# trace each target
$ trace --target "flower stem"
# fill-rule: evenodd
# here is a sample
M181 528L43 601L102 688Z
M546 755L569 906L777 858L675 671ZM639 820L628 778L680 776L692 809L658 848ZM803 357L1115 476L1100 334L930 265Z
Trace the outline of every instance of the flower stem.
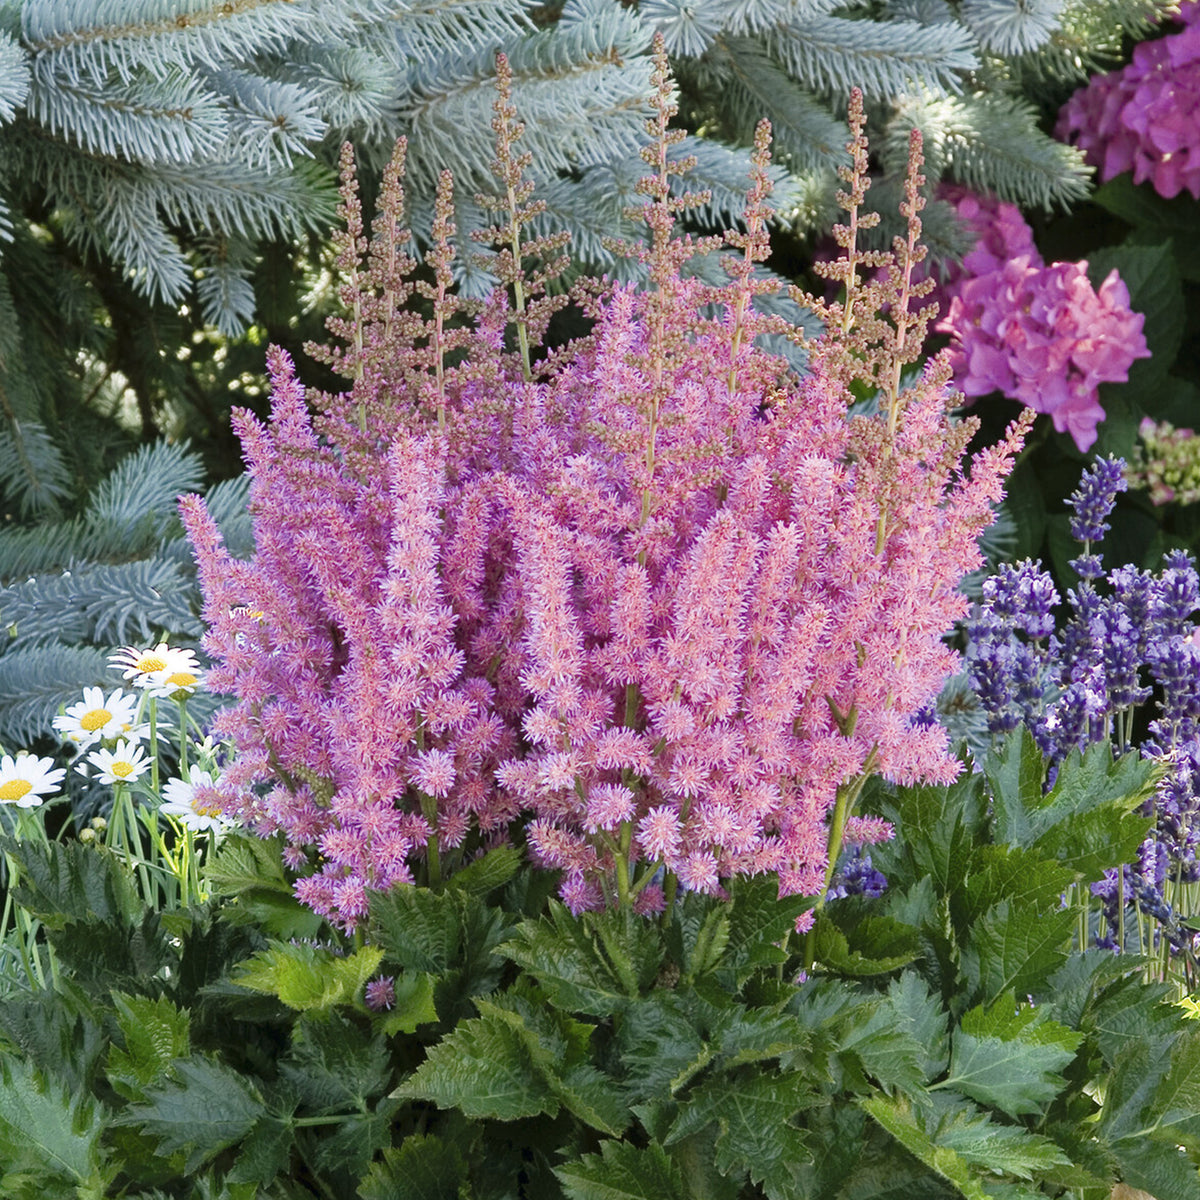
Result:
M159 792L159 770L157 728L157 698L153 695L149 698L148 707L149 735L151 766L151 788L157 796Z

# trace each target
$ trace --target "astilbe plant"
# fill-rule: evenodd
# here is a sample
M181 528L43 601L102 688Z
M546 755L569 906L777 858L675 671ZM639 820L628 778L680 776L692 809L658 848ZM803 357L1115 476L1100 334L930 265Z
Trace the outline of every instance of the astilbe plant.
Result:
M950 421L949 367L939 359L902 392L900 367L918 356L927 314L910 312L919 234L919 143L913 143L907 241L898 242L891 286L864 280L884 258L857 248L867 156L860 97L852 105L850 223L841 232L846 303L825 308L831 333L812 347L811 373L801 381L754 340L778 325L754 310L754 265L767 256L768 129L759 127L744 229L728 234L730 282L716 287L683 276L683 263L716 243L681 233L680 213L700 198L675 195L671 84L660 44L641 215L649 227L648 287L592 281L573 294L594 325L588 336L536 357L554 299L545 292L562 247L522 240L531 214L517 124L502 83L496 111L503 287L472 314L449 291L453 250L448 177L423 275L403 253L399 172L389 173L373 241L365 239L349 166L343 173L348 319L334 328L344 346L325 352L353 381L347 395L316 397L312 414L286 355L271 351L272 414L265 426L243 411L236 418L252 481L257 553L248 563L230 558L198 497L182 503L204 586L212 683L237 699L217 720L238 749L220 782L219 804L264 835L283 831L299 898L349 928L363 921L368 891L419 878L435 883L461 859L519 829L535 863L561 871L560 896L573 911L617 905L648 913L672 904L678 888L716 894L734 874L774 873L783 893L818 895L828 884L843 838L887 836L882 822L855 822L851 809L863 779L949 781L959 770L941 729L916 719L956 663L941 636L966 610L957 582L980 561L976 546L1024 428L962 467L973 423ZM880 388L880 415L847 419L856 377Z

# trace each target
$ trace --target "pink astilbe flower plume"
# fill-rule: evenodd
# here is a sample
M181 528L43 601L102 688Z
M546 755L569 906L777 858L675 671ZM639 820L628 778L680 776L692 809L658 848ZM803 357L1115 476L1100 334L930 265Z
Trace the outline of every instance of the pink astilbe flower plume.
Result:
M347 163L342 261L348 316L333 328L347 348L323 353L353 381L345 397L317 396L311 417L286 356L272 351L273 410L266 424L238 415L251 474L257 550L246 563L230 558L199 498L183 502L206 600L214 683L238 701L220 720L238 751L221 803L263 833L284 831L300 899L348 928L362 922L372 889L438 878L522 822L532 862L560 872L560 898L574 912L616 904L650 915L671 907L680 888L719 896L733 875L773 873L782 892L821 893L845 837L876 841L889 831L851 813L861 780L875 771L897 781L950 779L958 768L942 734L916 718L957 663L941 638L965 609L957 583L981 561L976 547L1023 429L967 466L962 458L974 425L952 423L948 367L938 360L902 392L900 367L918 357L930 311L919 307L919 144L903 209L910 226L891 256L858 250L867 151L856 97L841 261L829 267L848 288L845 305L819 305L831 334L810 347L811 373L799 380L757 340L785 329L753 304L772 285L754 272L768 253L769 130L759 127L744 227L721 240L682 237L676 218L697 200L676 187L672 90L660 38L642 207L649 238L630 248L649 284L587 283L572 294L594 325L589 336L539 357L538 344L554 304L544 290L559 244L524 238L534 217L501 62L494 240L501 243L500 288L469 322L448 291L451 244L448 179L422 291L434 315L408 313L398 171L390 176L375 241L366 242ZM688 259L720 252L729 281L716 287L685 275ZM879 390L879 416L847 418L855 380Z

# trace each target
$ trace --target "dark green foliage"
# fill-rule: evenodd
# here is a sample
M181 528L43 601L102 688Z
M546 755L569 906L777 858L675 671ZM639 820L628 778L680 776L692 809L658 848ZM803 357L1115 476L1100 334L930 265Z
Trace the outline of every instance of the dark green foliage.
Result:
M1072 946L1076 914L1060 898L1093 879L1146 823L1134 814L1148 783L1147 765L1098 752L1068 760L1046 790L1041 759L1021 735L952 788L874 789L868 805L898 823L899 838L876 849L891 884L883 898L833 900L819 912L806 978L803 940L789 933L806 902L774 900L765 881L743 881L725 901L683 894L660 922L605 913L575 917L547 897L509 847L493 851L435 890L404 887L374 897L365 945L321 925L300 936L274 843L231 837L214 865L224 897L164 920L146 911L103 849L5 845L22 863L22 901L43 917L63 975L55 989L0 1000L0 1181L13 1197L127 1195L175 1200L357 1196L364 1200L998 1200L1069 1196L1106 1200L1116 1179L1170 1198L1200 1196L1200 1030L1140 976L1140 962ZM395 1006L375 1013L364 1004L364 983L382 974L394 980Z

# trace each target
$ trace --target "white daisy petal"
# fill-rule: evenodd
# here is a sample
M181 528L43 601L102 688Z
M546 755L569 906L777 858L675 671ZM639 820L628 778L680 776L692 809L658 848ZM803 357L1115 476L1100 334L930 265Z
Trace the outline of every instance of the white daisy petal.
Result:
M65 738L83 749L97 741L120 737L134 720L139 700L135 695L125 695L120 688L114 689L106 699L100 687L86 687L82 701L66 708L64 713L54 718L53 725Z
M197 773L190 782L174 778L165 784L162 790L163 802L160 806L160 812L176 821L185 828L195 832L222 832L235 824L213 807L197 803L196 795L197 784L211 784L215 781L208 775Z
M99 782L107 784L133 783L150 769L151 761L142 745L121 740L113 750L102 748L91 752L87 757L87 763L98 771Z
M156 646L144 649L128 646L108 657L113 669L123 670L123 678L134 681L135 686L143 687L148 685L148 680L157 673L187 672L198 677L201 671L194 651L170 647L166 642L160 642Z
M138 686L146 688L152 696L166 699L179 700L192 695L203 683L204 672L197 667L191 670L178 669L153 672L139 681Z
M20 754L14 758L6 754L0 760L0 804L13 804L21 808L32 808L40 805L45 797L57 792L66 773L65 768L54 768L54 759L26 754Z

